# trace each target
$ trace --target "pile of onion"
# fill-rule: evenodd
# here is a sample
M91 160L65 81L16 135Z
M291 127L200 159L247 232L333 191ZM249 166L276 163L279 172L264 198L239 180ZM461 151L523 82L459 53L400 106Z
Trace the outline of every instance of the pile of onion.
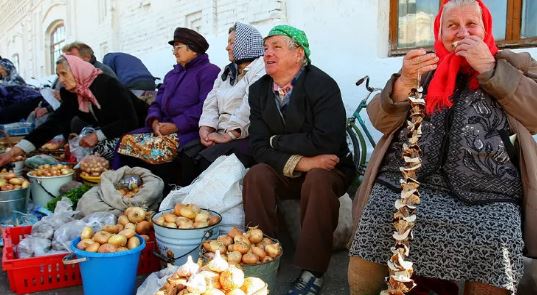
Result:
M421 137L421 128L424 117L425 102L422 96L422 88L418 86L418 89L413 89L409 97L410 105L410 120L407 122L408 138L407 142L403 144L402 157L404 161L404 165L399 169L402 173L401 184L401 198L396 200L395 205L395 211L393 220L395 245L391 249L392 255L387 263L389 270L389 276L386 281L389 288L381 292L381 295L398 295L405 294L411 291L416 285L412 278L413 272L413 262L408 260L410 252L410 243L413 236L412 232L416 221L416 209L420 202L419 185L416 174L421 167L420 149L418 142Z
M203 228L217 224L220 220L220 216L211 213L210 211L201 209L199 206L192 204L185 204L177 203L173 210L162 214L154 219L154 223L161 226L170 228L183 229Z
M190 256L185 264L179 267L177 271L169 277L163 287L156 292L155 295L174 295L193 294L216 295L263 295L268 294L267 286L265 282L259 278L255 277L245 277L244 272L238 267L227 262L221 257L218 251L214 258L205 265L201 265L201 261L195 264Z
M59 164L54 165L44 164L46 165L41 165L37 168L29 172L29 175L34 176L45 177L49 177L67 175L73 173L73 171L71 167L67 165Z
M205 241L202 245L206 257L211 258L218 252L222 253L222 257L231 264L253 265L270 262L282 254L282 248L278 242L265 236L259 228L255 227L249 227L246 233L237 228L233 227L228 234L220 236L215 240L211 240Z
M104 171L108 170L109 166L109 162L105 158L95 155L88 155L82 159L80 163L81 175L83 177L89 177L87 176L95 177L99 177Z
M6 171L8 170L4 169L0 172L0 191L8 191L21 189L28 188L29 186L29 182L25 178L17 176L16 174L11 171Z
M115 225L106 225L99 231L95 233L91 227L87 226L83 229L80 236L81 240L77 245L78 249L90 252L111 253L133 249L140 245L140 240L134 235L138 234L147 241L149 241L149 235L153 229L151 221L152 211L147 211L140 207L130 207L125 210L123 214L118 217L118 223Z

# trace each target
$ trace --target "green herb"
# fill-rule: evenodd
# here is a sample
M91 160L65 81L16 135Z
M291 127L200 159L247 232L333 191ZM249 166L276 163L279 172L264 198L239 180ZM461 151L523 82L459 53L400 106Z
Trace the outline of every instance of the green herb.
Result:
M70 199L73 203L73 209L75 209L79 200L91 187L91 186L84 184L82 184L82 185L69 191L66 193L55 198L54 198L47 203L47 209L48 209L53 212L55 209L57 202L58 202L64 197L66 197Z

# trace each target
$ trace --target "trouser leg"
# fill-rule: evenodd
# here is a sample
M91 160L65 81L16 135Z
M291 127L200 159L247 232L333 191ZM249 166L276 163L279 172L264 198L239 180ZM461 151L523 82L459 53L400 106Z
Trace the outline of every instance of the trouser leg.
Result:
M296 249L294 263L301 268L317 272L323 273L327 270L332 251L333 237L333 233L336 228L338 223L339 203L339 197L345 193L345 183L343 174L336 170L313 169L306 174L301 190L300 200L301 214L301 230Z
M300 184L298 181L284 177L276 172L273 168L266 164L262 163L254 166L250 169L244 178L243 185L243 203L245 214L245 223L249 226L254 226L258 225L267 236L275 237L278 231L277 201L279 196L292 195L298 195Z

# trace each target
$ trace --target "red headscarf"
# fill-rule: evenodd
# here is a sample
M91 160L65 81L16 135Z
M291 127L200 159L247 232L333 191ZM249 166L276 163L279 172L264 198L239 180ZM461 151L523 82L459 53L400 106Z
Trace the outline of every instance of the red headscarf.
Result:
M445 48L439 35L441 24L441 17L443 13L444 5L450 0L443 0L438 14L435 19L434 26L434 31L435 41L434 46L435 52L439 59L438 66L430 83L428 88L426 102L426 110L427 114L431 114L436 110L446 107L448 108L452 106L451 96L455 90L457 76L461 71L470 75L469 87L474 90L480 87L477 78L478 72L471 68L464 57L457 56L454 52L450 52ZM498 51L492 33L492 18L489 10L481 0L476 0L482 11L482 18L485 32L484 41L493 56Z
M83 112L89 112L89 107L91 103L100 109L100 105L95 97L89 88L97 76L102 73L102 70L96 68L91 64L83 60L76 56L70 55L63 55L66 59L68 63L77 85L74 91L77 95L79 110Z

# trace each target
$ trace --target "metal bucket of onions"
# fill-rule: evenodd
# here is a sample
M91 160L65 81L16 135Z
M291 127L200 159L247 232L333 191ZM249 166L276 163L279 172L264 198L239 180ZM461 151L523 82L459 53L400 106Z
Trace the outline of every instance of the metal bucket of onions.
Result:
M219 251L222 258L232 265L239 265L243 270L246 276L258 277L268 284L269 290L275 290L277 274L283 250L280 244L277 240L266 236L258 227L249 227L246 231L233 227L227 234L219 236L216 240L208 240L202 243L200 247L200 255L205 260L209 260L214 258L216 252Z

